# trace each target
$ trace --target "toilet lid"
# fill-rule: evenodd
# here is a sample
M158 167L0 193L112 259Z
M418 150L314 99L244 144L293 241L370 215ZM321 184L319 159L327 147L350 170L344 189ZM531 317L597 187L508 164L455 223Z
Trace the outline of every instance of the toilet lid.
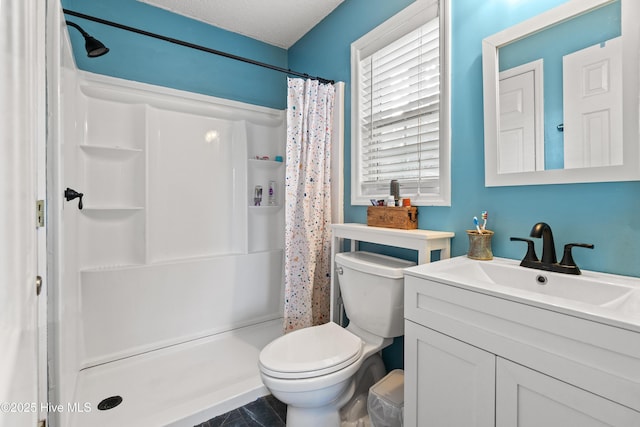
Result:
M323 325L306 328L289 333L273 341L262 350L259 357L260 368L263 373L272 377L297 379L308 378L324 375L337 371L353 363L362 356L362 340L357 336L336 324L331 322Z

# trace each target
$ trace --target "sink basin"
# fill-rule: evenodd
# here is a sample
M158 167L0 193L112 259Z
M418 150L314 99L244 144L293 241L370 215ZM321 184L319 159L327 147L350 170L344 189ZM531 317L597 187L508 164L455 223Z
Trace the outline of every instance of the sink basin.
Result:
M407 274L414 275L435 281L492 295L596 320L640 330L640 279L632 277L586 271L580 276L537 270L519 266L520 261L495 257L492 261L477 261L464 256L428 264L423 264L406 270Z
M640 314L640 290L635 290L631 292L626 294L622 297L608 303L604 304L604 307L614 310L618 310L621 314L625 314L631 316Z
M630 289L607 281L599 280L586 276L578 276L546 272L522 267L517 263L503 262L499 259L494 262L482 262L468 263L464 267L455 269L447 273L490 282L494 284L515 288L544 295L579 301L586 303L599 305L608 303L630 293Z

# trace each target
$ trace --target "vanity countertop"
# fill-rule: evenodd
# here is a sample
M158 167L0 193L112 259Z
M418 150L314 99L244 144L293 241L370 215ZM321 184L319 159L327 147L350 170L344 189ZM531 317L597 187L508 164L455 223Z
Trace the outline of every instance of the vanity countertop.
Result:
M519 261L495 257L492 261L478 261L461 256L435 263L415 266L406 270L404 274L459 288L521 303L629 330L640 333L640 278L631 277L583 270L582 275L571 275L537 270L521 267Z

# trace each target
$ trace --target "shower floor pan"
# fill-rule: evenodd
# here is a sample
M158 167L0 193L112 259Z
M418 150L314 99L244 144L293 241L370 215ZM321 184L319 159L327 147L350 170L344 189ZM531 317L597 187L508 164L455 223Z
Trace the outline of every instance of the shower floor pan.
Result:
M97 427L118 426L164 426L171 427L192 426L250 402L269 393L260 380L258 365L258 356L261 349L271 341L282 334L282 318L223 333L86 369L79 374L75 401L81 409L90 409L76 412L71 416L71 427L88 426ZM123 402L110 410L98 410L98 403L111 396L120 396Z

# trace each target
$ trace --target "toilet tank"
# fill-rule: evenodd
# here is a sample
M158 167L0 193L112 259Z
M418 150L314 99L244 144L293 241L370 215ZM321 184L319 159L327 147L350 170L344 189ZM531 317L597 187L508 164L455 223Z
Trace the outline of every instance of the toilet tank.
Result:
M335 259L338 281L347 317L357 326L375 335L385 338L400 336L404 334L404 275L403 270L416 264L413 262L378 254L360 251L337 253Z

